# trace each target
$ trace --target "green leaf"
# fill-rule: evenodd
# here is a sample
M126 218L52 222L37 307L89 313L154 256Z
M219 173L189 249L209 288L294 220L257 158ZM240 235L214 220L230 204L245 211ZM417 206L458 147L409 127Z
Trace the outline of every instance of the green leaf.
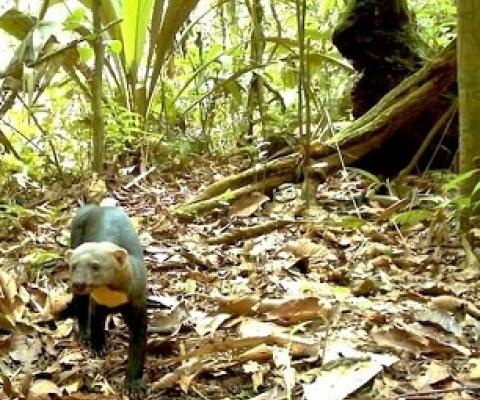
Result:
M93 57L94 53L93 49L90 46L86 45L80 45L78 46L78 50L80 57L80 59L85 63L91 58Z
M80 7L75 9L71 12L71 13L65 20L63 24L66 30L74 30L80 26L85 19L86 12L86 8Z
M429 210L419 209L417 210L412 210L400 213L393 216L390 221L398 224L399 225L414 225L425 220L431 219L433 215L433 212Z
M298 84L298 75L297 70L293 67L288 64L281 68L281 78L283 82L287 88L295 88Z
M353 216L345 216L341 217L335 217L333 221L334 225L339 226L345 228L354 229L358 229L367 223L366 221L360 218Z
M477 183L472 191L472 197L474 197L480 190L480 181L478 182Z
M236 81L229 81L225 86L225 91L231 95L233 99L236 104L241 104L242 100L242 88L240 84Z
M121 28L127 69L136 82L138 67L144 53L144 48L153 7L154 0L124 0L123 5L123 20L121 24Z
M122 47L122 42L118 40L111 40L107 42L108 47L109 45L110 51L114 54L120 54L121 50L122 52L123 45Z
M461 184L472 177L476 174L480 172L480 170L478 169L474 169L469 171L468 171L457 176L445 184L444 183L443 188L446 192L447 191L454 189L458 189Z

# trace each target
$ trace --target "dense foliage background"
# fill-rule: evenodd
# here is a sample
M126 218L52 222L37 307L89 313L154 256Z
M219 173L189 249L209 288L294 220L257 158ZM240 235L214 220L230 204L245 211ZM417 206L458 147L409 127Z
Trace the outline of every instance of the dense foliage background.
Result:
M135 14L136 2L111 0L105 8L104 25L110 28L104 38L107 62L104 74L104 102L107 160L129 166L141 152L147 163L167 169L175 165L187 166L200 153L224 159L240 152L256 160L263 158L265 147L293 142L297 139L298 32L294 1L212 1L208 0L188 1L183 9L172 2L163 1L166 11L162 20L147 10L155 2L145 1L145 9ZM48 179L67 179L81 175L90 168L91 102L89 86L93 69L93 51L88 40L92 27L88 1L71 0L46 2L8 1L0 6L0 35L3 45L0 67L3 73L2 96L6 100L11 86L19 93L11 106L3 110L0 125L2 144L11 150L2 156L0 174L2 184L13 181L22 185ZM331 42L332 31L349 5L347 0L308 1L304 40L309 43L310 86L314 137L327 136L351 119L348 93L354 79L353 69L338 53ZM410 0L409 4L423 42L418 44L427 59L438 51L455 35L455 6L453 0ZM118 19L130 7L132 11L119 24ZM163 43L162 48L152 47L152 43ZM141 25L131 23L136 17Z

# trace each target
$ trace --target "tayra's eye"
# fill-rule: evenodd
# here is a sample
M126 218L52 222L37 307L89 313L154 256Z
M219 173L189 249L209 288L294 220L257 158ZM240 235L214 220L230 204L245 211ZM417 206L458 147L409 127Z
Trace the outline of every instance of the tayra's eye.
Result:
M100 264L98 263L92 263L91 266L91 270L94 272L98 272L100 269Z

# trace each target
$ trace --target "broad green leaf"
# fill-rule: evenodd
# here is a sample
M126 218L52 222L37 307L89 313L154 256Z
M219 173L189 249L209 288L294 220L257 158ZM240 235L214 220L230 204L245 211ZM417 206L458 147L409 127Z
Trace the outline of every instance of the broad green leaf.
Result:
M414 225L425 220L431 219L433 215L433 212L429 210L417 209L419 210L413 210L404 212L397 214L390 219L391 221L396 223L399 225Z
M175 0L171 0L168 4L165 14L161 31L156 40L155 63L153 68L149 91L149 102L152 97L167 53L171 47L176 33L185 22L190 14L196 6L199 0L185 0L181 1Z
M144 48L153 7L153 0L145 0L141 1L135 0L124 0L123 5L123 21L121 24L121 28L124 48L125 58L127 70L130 74L131 78L136 81L138 68L145 50Z
M23 40L33 27L36 23L36 19L32 17L22 13L14 9L10 9L1 16L0 17L0 29L19 40Z

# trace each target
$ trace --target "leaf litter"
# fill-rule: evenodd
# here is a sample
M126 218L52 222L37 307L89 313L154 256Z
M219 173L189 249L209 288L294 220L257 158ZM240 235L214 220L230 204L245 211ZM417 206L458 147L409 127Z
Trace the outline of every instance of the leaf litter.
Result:
M109 196L128 211L140 233L149 274L149 335L145 379L148 387L146 398L193 399L417 399L472 399L480 397L478 278L478 272L470 265L450 214L423 206L417 193L416 202L405 197L362 196L369 184L358 174L337 173L318 186L316 202L306 217L298 216L302 206L298 196L276 203L275 199L258 193L239 200L229 208L187 222L177 219L169 208L193 195L213 172L207 162L196 170L199 175L154 173L127 186L120 181L113 188L94 178L82 185L74 185L61 195L39 191L18 208L0 213L1 226L9 226L0 249L0 359L1 387L6 398L112 399L121 396L128 336L123 320L115 315L108 320L109 353L102 359L95 357L76 341L73 320L55 321L54 316L69 300L68 267L62 257L68 242L68 224L78 203L72 200L92 191L97 201ZM429 186L424 197L433 196ZM293 193L299 193L302 188L293 186Z

